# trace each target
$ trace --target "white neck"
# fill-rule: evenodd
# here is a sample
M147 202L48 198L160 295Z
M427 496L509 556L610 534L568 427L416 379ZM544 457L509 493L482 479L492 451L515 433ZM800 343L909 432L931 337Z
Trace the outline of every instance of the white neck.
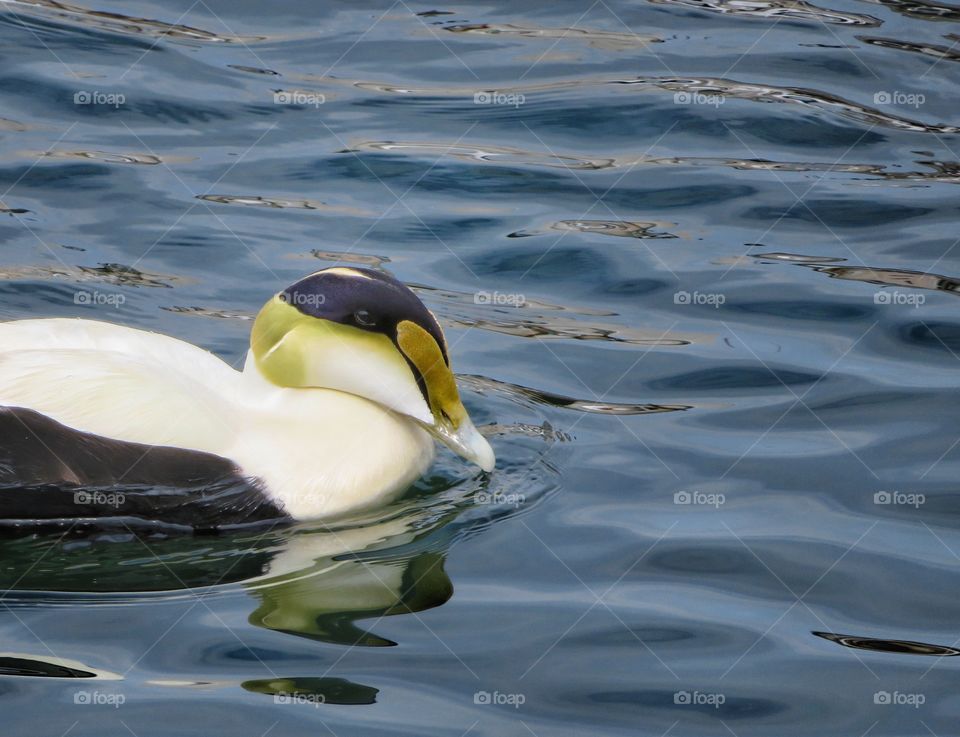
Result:
M415 421L358 396L328 389L293 389L274 386L260 373L249 353L233 401L239 406L242 428L235 435L236 443L228 455L240 464L245 473L263 479L269 495L291 515L302 519L331 516L383 502L403 491L428 468L434 457L434 440Z

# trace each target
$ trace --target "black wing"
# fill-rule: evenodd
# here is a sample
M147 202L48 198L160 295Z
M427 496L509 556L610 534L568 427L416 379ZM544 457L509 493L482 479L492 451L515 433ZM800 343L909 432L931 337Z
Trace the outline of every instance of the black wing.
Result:
M35 411L16 407L0 407L0 526L22 528L82 519L87 526L152 522L199 530L210 530L268 521L290 520L267 496L257 480L246 478L234 462L216 455L192 450L122 441L78 431Z

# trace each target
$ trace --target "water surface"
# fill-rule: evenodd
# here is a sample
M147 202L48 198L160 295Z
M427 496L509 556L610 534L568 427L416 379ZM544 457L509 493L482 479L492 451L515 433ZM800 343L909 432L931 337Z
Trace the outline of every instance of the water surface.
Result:
M488 479L444 454L430 475L390 508L330 526L271 527L213 536L65 528L1 541L0 690L6 732L27 735L528 735L957 735L959 505L956 388L960 354L958 217L960 6L928 0L678 0L420 5L408 2L305 3L0 1L0 317L72 316L113 321L189 339L239 366L253 315L268 297L312 270L340 263L386 269L413 286L444 325L470 411L491 436L501 463Z

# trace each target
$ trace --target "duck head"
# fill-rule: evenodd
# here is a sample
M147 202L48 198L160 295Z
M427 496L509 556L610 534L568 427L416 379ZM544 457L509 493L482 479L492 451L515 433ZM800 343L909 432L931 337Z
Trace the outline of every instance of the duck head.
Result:
M384 273L362 268L333 267L311 274L274 296L258 314L251 335L251 351L259 371L274 385L293 388L326 388L347 392L372 400L393 411L415 419L445 445L486 471L494 469L495 455L487 440L477 431L461 401L450 365L445 338L435 317L405 284Z

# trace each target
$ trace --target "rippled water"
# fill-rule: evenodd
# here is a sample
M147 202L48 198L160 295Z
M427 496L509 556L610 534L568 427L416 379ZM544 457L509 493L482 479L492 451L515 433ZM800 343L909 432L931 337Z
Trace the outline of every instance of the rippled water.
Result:
M501 464L487 480L447 456L402 501L360 520L202 536L71 530L3 538L0 691L6 733L64 735L570 735L957 735L958 599L960 434L955 411L960 348L958 222L960 6L926 0L676 0L469 4L252 2L72 3L1 0L0 5L0 238L0 317L81 316L167 332L240 362L252 316L267 297L311 270L341 262L387 269L413 286L445 326L469 407L493 439Z

